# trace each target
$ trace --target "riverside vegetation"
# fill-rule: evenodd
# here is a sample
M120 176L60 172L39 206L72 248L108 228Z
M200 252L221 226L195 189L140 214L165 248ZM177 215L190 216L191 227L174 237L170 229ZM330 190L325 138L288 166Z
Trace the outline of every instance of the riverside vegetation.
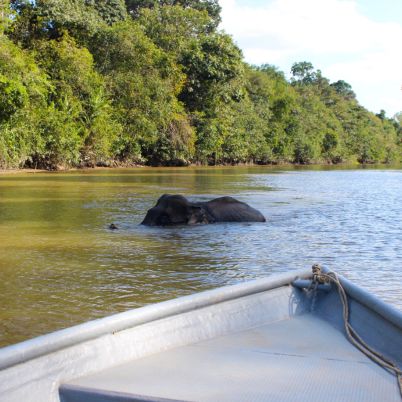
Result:
M243 61L242 54L229 35L219 30L220 8L217 0L0 0L0 168L27 167L53 169L80 166L136 164L162 165L260 163L300 163L357 161L361 163L401 161L402 157L402 114L388 118L383 110L377 114L371 113L359 104L350 85L342 80L332 83L308 62L296 62L291 69L292 77L288 82L283 72L271 65L251 66Z

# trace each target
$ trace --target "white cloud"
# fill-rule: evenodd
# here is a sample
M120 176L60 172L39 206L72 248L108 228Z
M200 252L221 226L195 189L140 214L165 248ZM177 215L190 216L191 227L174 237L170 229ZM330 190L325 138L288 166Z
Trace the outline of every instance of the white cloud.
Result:
M400 50L402 40L402 26L396 23L376 22L359 13L355 0L268 0L264 6L241 6L237 0L221 0L222 12L222 28L232 35L243 51L247 62L255 64L268 63L276 65L288 73L292 62L305 60L310 61L328 77L333 81L343 79L351 84L362 104L369 109L376 112L384 108L390 116L402 109L402 56Z

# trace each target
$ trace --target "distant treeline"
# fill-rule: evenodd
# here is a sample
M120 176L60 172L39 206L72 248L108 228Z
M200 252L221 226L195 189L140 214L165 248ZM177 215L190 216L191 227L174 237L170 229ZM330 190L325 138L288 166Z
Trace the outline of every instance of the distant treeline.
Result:
M290 81L272 65L250 66L244 62L241 52L230 36L219 30L220 8L217 0L0 0L0 168L32 167L53 169L74 166L105 166L139 164L162 165L259 163L301 163L358 161L362 163L401 161L402 151L401 113L390 120L383 111L375 115L359 105L351 86L343 80L332 83L308 62L295 63L292 68Z

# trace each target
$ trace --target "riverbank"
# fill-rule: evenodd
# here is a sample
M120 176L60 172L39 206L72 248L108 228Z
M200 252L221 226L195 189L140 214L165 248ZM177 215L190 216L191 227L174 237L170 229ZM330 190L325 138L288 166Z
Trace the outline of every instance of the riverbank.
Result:
M229 164L208 165L192 164L184 166L164 165L166 166L151 166L138 164L128 165L127 164L108 166L89 166L81 167L61 168L53 170L25 168L17 169L0 169L0 175L10 174L39 173L61 173L74 172L93 171L116 170L141 169L149 168L150 169L183 169L206 168L225 168L248 167L284 168L311 168L318 167L337 168L341 169L346 168L385 167L389 167L396 166L400 167L400 163L383 163L363 164L361 163L348 161L346 162L336 164L328 163L318 163L302 164L285 162L266 164L249 163Z
M3 169L1 170L0 171L0 175L9 174L32 173L46 173L50 172L48 170L40 169Z

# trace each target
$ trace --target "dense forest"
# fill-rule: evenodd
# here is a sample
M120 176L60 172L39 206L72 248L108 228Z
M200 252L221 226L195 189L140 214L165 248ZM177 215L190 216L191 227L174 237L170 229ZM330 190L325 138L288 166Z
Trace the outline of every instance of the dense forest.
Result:
M402 161L402 115L388 118L383 111L373 114L360 105L350 85L342 80L332 83L307 61L296 62L291 69L292 78L287 80L284 73L271 65L251 66L244 62L241 51L230 36L220 30L220 8L217 0L0 0L0 168L24 167L56 169L78 166L109 166L138 164L163 165L259 163L337 163L349 161L364 163Z

